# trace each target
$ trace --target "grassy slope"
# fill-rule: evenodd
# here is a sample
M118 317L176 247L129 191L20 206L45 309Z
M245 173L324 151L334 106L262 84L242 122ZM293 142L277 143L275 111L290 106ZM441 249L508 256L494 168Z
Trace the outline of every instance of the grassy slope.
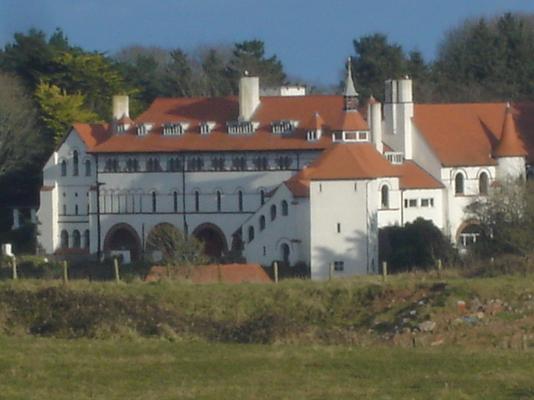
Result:
M0 398L5 399L170 399L343 399L366 398L389 399L486 399L490 398L513 399L534 397L534 366L531 353L496 350L480 352L471 352L453 347L435 349L363 348L345 346L259 345L208 344L199 342L175 343L163 340L141 339L130 341L80 339L76 340L0 337Z

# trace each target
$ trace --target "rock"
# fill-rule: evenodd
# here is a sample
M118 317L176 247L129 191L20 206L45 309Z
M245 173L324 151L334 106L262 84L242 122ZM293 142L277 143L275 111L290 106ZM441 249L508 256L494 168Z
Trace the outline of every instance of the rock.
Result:
M480 311L483 307L482 303L480 301L476 296L470 303L469 306L469 308L472 313Z
M495 302L491 302L485 306L485 312L492 316L497 314L503 311L503 307L501 303Z
M415 316L417 313L417 311L415 310L410 310L409 314L412 316Z
M474 314L475 317L480 320L484 319L485 315L484 312L480 311Z
M436 323L433 321L429 320L423 322L418 325L418 329L422 332L433 332L436 326Z

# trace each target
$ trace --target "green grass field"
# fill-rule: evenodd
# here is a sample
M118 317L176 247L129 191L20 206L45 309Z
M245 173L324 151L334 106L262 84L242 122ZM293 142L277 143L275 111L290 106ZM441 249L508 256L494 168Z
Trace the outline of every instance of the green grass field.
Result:
M346 346L262 345L215 344L197 342L173 342L155 339L116 340L60 339L0 337L0 399L7 399L207 399L508 399L534 398L534 355L531 351L519 352L509 350L471 351L454 347L417 349L403 349L387 347L362 348Z

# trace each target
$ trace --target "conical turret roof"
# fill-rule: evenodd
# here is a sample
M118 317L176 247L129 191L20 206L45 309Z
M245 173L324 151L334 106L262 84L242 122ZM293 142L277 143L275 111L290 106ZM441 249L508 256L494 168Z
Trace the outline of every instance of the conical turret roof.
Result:
M523 157L527 155L522 141L518 133L510 104L508 104L505 113L501 136L499 142L495 148L493 154L496 157Z
M348 59L347 74L345 84L344 96L347 97L357 97L358 95L357 90L356 92L352 76L351 68L352 62L350 56Z

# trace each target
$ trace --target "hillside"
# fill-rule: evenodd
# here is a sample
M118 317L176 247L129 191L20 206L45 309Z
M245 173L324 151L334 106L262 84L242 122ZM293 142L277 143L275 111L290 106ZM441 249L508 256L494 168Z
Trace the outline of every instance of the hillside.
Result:
M5 281L0 284L0 335L33 335L62 338L164 337L173 340L191 339L214 342L253 343L300 343L370 345L390 345L408 347L455 345L482 348L511 348L526 349L534 346L534 283L532 275L466 279L452 276L439 279L430 274L392 276L385 284L375 277L317 283L307 281L287 280L279 284L207 285L194 285L186 282L134 283L125 284L73 282L66 286L56 281Z

